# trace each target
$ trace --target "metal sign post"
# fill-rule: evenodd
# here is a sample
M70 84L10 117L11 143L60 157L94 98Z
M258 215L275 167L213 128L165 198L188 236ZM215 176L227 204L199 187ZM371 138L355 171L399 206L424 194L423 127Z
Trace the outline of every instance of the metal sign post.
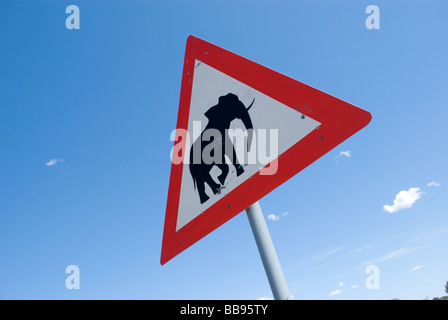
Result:
M258 201L246 209L247 214L262 261L275 300L286 300L291 298L291 296L282 269L265 221L260 205L259 205Z

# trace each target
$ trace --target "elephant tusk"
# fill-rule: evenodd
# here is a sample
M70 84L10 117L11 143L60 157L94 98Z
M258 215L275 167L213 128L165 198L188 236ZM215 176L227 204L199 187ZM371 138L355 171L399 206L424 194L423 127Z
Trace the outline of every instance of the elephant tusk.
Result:
M252 102L246 110L249 111L249 110L252 106L255 100L255 97Z

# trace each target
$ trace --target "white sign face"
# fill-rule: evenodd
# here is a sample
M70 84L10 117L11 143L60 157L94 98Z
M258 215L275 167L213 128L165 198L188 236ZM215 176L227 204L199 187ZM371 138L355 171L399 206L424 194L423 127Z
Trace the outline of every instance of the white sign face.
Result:
M251 108L248 112L253 126L253 137L249 153L247 149L247 142L234 146L238 161L243 169L235 167L227 157L229 170L224 183L220 184L219 177L222 172L216 165L210 167L210 175L215 183L221 185L219 192L214 193L209 184L204 183L206 196L200 197L197 179L194 181L189 162L186 155L184 160L177 219L176 232L238 186L268 164L319 126L320 123L250 87L209 66L203 62L196 60L193 79L188 127L189 139L187 143L191 147L197 139L202 139L202 147L206 146L209 141L205 141L201 133L214 118L209 115L205 115L209 109L219 104L221 98L231 94L236 96L246 108ZM235 115L230 123L229 132L244 132L247 137L246 127L241 118ZM275 174L276 168L266 168L266 174ZM232 119L232 114L226 113L226 119ZM234 112L229 109L230 113Z

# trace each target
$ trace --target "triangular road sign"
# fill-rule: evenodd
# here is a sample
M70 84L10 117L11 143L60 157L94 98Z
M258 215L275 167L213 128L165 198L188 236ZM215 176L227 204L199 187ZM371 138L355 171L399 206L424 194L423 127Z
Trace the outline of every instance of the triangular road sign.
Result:
M332 96L191 35L187 41L176 131L162 245L161 264L165 263L200 239L226 222L309 165L368 124L371 119L370 113Z

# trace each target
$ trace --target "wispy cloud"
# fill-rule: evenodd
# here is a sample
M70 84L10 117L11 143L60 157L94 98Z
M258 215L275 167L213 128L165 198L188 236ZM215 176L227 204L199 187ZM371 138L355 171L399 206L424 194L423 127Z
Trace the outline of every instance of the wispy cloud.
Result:
M267 216L268 219L272 221L276 221L280 219L285 216L289 215L289 212L284 212L283 214L279 215L271 214Z
M427 186L428 187L439 187L442 185L438 182L432 181L428 183Z
M318 263L343 249L343 247L334 247L327 249L309 258L305 259L304 263L309 263L311 262Z
M333 291L328 295L331 296L337 295L341 293L342 293L342 289L338 289L337 289ZM340 282L338 285L339 288L340 288L345 284L342 282Z
M354 249L349 252L351 253L363 253L367 250L375 246L372 244L368 244L366 245L362 246L364 247L359 247Z
M419 246L411 247L407 246L400 249L390 252L390 253L383 256L376 260L375 263L380 262L382 262L399 257L411 253L421 247Z
M59 162L63 162L63 159L52 159L50 160L44 164L47 166L53 166Z
M420 269L424 266L420 265L418 265L414 267L413 266L412 271L415 271Z
M386 212L392 213L396 212L400 210L412 207L415 202L421 197L422 193L421 189L413 187L406 191L406 190L401 191L397 194L393 203L393 205L384 205L383 208Z
M338 289L333 291L328 295L331 296L337 295L343 292L341 291L343 290Z
M364 262L364 265L372 265L396 258L406 255L413 252L418 249L425 247L423 246L407 246L400 249L391 252L378 258L368 261Z
M448 228L444 226L439 226L426 231L416 234L412 239L412 241L417 243L422 242L428 242L440 236L444 235L448 232Z
M330 248L322 251L312 256L307 257L299 261L295 266L299 265L301 266L309 264L314 264L319 263L340 251L343 250L343 247L332 247Z

